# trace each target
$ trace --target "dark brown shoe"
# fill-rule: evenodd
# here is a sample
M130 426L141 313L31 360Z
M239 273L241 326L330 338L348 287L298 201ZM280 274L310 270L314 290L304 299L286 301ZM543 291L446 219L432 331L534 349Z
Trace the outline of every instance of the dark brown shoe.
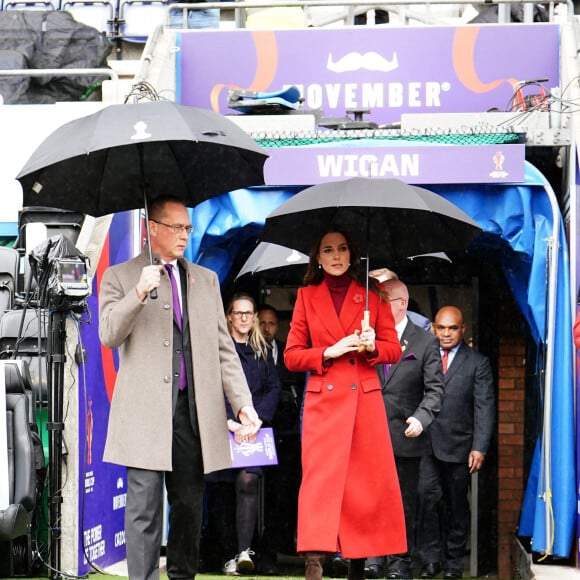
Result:
M305 580L322 580L322 565L324 554L320 552L305 552L303 555L305 562Z

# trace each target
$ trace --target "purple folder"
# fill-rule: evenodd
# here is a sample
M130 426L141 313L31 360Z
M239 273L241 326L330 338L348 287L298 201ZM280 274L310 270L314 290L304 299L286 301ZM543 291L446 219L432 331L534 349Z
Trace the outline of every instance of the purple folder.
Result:
M277 465L278 461L277 456L274 436L272 428L263 428L259 430L254 443L246 443L236 444L233 433L229 431L230 439L230 449L232 460L232 468L238 468L273 465Z

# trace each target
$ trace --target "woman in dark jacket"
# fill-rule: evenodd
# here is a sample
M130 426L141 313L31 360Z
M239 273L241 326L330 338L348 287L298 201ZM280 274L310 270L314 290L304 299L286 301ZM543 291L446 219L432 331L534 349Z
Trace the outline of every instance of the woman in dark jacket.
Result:
M270 425L275 414L280 397L281 387L270 346L260 329L255 300L247 294L235 294L225 311L230 332L251 392L254 406L264 426ZM252 574L255 568L251 557L255 553L250 549L256 526L258 514L258 482L264 471L259 466L234 470L236 501L236 522L238 549L238 554L224 565L224 571L226 575ZM241 427L228 404L228 427L233 433Z

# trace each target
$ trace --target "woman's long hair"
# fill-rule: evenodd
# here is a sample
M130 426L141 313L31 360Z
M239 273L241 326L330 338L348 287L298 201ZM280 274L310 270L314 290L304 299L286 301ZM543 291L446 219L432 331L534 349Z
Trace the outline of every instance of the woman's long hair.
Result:
M365 270L362 266L359 246L349 232L341 226L336 225L332 225L322 231L311 247L309 254L309 262L306 273L303 280L305 286L310 285L318 285L324 280L324 270L319 266L318 259L322 240L327 234L336 233L341 234L344 236L350 251L350 264L348 273L351 278L362 286L366 286L365 274ZM386 294L379 286L376 279L369 277L369 289L379 295L383 300L387 298Z
M268 350L271 347L264 336L260 328L258 316L256 316L250 329L248 338L248 342L255 354L256 358L261 357L265 361L267 360ZM226 314L231 316L233 309L233 305L236 300L246 300L252 303L253 313L256 314L257 310L257 305L252 296L246 293L236 293L231 298L226 309ZM231 334L231 324L228 319L228 326Z

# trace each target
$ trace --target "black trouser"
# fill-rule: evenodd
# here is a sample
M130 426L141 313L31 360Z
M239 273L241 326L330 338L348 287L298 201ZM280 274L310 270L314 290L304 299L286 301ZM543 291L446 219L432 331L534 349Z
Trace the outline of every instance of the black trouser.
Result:
M412 556L415 544L415 527L418 490L419 468L421 457L407 457L395 456L395 462L400 485L405 518L406 533L407 541L407 552L405 553L392 555L387 557L387 570L401 572L410 573L412 568ZM367 558L367 565L374 564L382 566L384 561L384 557Z
M407 541L407 553L388 556L387 561L387 566L388 570L406 571L410 572L412 567L412 556L415 545L415 533L416 511L417 504L420 457L407 457L395 456L395 462L400 485L405 518L406 533Z
M442 461L430 456L423 458L421 465L420 482L420 520L418 524L417 537L418 553L424 563L438 562L443 561L444 569L458 572L462 572L470 522L470 512L468 498L470 478L467 462L459 463L451 463ZM441 523L441 515L445 521Z
M153 471L131 468L127 470L128 488L125 518L127 556L129 576L132 580L157 580L160 574L158 570L163 521L163 489L164 479L170 509L169 516L169 532L167 544L167 572L170 579L193 579L197 572L199 557L199 546L202 518L204 481L200 439L194 433L190 420L187 390L179 393L175 414L173 419L172 472Z

